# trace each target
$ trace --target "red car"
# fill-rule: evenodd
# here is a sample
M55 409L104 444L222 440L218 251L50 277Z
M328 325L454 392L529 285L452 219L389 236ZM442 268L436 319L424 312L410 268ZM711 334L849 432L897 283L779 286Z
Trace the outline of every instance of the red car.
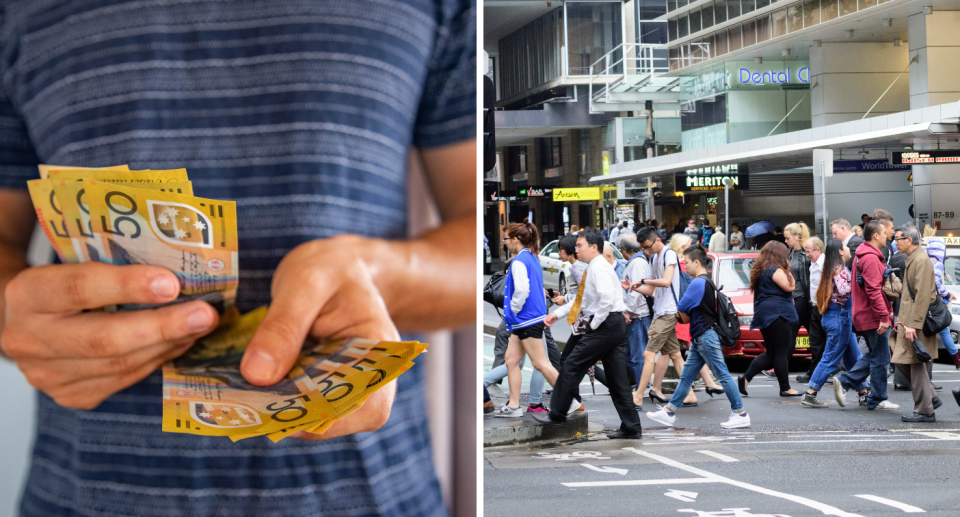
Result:
M733 348L723 348L724 356L739 356L754 357L764 352L763 339L759 330L750 330L753 314L753 294L749 289L751 267L759 255L759 251L753 250L742 251L713 252L707 253L712 262L707 267L716 286L729 297L736 307L740 318L741 337ZM800 328L794 357L810 357L809 346L809 339L806 328Z

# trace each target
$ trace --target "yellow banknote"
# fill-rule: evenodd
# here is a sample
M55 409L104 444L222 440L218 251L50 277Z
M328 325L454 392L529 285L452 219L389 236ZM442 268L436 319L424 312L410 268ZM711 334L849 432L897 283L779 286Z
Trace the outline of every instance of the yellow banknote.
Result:
M54 168L48 170L48 178L54 180L94 180L111 183L117 183L143 189L140 185L145 183L184 182L189 181L186 169L158 170L139 170L135 171L121 170L86 169L64 168Z
M117 264L149 264L168 268L178 276L181 284L181 299L198 298L209 301L220 309L232 305L236 294L239 270L236 203L232 201L221 201L168 192L154 191L95 181L84 181L93 233L100 233L105 262Z
M72 169L95 170L129 170L128 165L121 165L98 168L86 168L71 166L66 166L43 164L39 164L38 166L40 177L41 179L45 179L49 176L49 171L53 169Z

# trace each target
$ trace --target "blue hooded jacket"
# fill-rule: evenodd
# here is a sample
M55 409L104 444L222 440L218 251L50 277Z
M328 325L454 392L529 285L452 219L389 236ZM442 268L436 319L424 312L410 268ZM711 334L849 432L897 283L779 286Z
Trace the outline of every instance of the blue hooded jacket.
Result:
M946 256L946 245L941 239L929 239L925 250L927 254L931 259L934 269L937 290L945 302L949 302L951 293L943 286L943 278L945 271L944 264Z

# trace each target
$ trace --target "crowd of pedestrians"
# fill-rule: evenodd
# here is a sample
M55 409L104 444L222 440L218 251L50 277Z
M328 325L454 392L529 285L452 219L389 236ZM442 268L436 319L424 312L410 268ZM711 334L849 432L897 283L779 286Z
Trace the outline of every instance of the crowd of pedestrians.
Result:
M930 360L936 358L938 335L959 369L960 355L946 328L930 328L931 304L950 302L954 297L943 287L945 243L932 238L924 250L918 228L908 224L895 229L892 214L878 208L871 217L863 217L859 233L845 218L830 222L832 238L824 244L803 222L792 223L768 235L749 271L754 312L750 327L762 334L764 350L735 381L724 361L718 309L722 295L710 278L708 251L742 250L748 247L741 228L732 224L728 237L721 228L697 227L693 219L678 223L668 241L665 227L651 220L636 228L625 221L601 231L584 228L559 239L560 260L570 264L565 295L545 291L537 255L540 245L536 227L527 223L509 225L503 236L512 255L504 289L504 320L498 335L494 368L483 377L485 387L507 376L510 392L507 404L493 409L494 417L522 416L519 403L521 367L527 355L535 370L527 412L544 424L562 426L570 413L586 410L579 393L580 382L588 375L606 385L622 423L612 438L640 437L644 395L663 405L645 415L655 422L672 427L681 408L698 405L692 387L698 376L703 379L708 395L725 394L732 409L722 428L740 428L752 425L742 402L755 375L764 373L777 379L780 397L799 397L804 406L823 409L829 405L818 397L825 384L831 383L837 404L847 406L849 392L856 391L858 404L870 410L899 410L887 397L888 372L896 369L898 383L913 392L914 410L901 418L906 422L932 422L941 403L931 382ZM792 388L787 370L802 327L807 331L812 359L808 370L795 379L807 389ZM572 333L561 354L550 336L550 327L562 318L569 323ZM671 362L680 378L669 401L663 394L662 380ZM554 387L549 409L539 401L544 381ZM611 245L615 244L625 258L615 259Z

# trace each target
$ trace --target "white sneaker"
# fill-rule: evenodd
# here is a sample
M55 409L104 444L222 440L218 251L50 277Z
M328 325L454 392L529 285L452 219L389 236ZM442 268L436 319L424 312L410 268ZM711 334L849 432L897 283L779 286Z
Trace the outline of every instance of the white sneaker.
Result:
M523 412L519 406L515 407L511 407L507 405L500 406L502 407L495 408L493 415L495 417L510 418L518 418L523 416Z
M579 409L582 405L582 403L577 401L576 399L572 399L570 406L567 411L567 415L571 415L578 411Z
M646 415L650 419L667 426L673 427L676 417L675 413L672 415L668 413L666 409L663 408L656 412L647 412Z
M726 422L721 423L721 427L728 429L737 428L743 428L750 427L751 423L749 415L745 413L742 415L736 412L732 412L729 418Z
M838 403L842 407L846 407L846 397L847 391L842 387L842 383L837 379L835 379L833 385L835 397Z
M888 400L884 400L874 408L870 408L873 410L899 410L900 406L894 403L889 402Z

